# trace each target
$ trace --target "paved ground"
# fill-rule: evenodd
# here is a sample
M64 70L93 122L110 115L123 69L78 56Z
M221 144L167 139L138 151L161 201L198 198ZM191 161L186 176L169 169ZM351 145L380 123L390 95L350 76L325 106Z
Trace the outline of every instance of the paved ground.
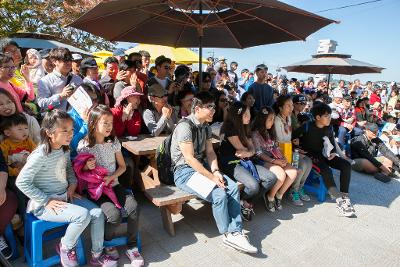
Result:
M158 209L139 195L139 200L142 204L142 211L140 221L143 246L143 254L147 266L285 266L400 266L400 230L400 200L398 196L400 192L400 181L393 181L387 184L382 183L369 176L353 172L350 189L350 193L357 213L357 218L348 218L338 217L334 202L329 201L321 204L314 199L304 207L295 207L284 201L284 211L271 214L265 211L261 199L256 202L255 216L252 221L244 224L250 239L259 249L259 253L254 256L241 253L223 246L212 216L210 205L195 201L185 205L182 214L174 217L177 233L175 237L171 237L163 230ZM120 266L130 266L125 255L120 261ZM14 266L22 266L19 260ZM123 247L119 252L123 253Z

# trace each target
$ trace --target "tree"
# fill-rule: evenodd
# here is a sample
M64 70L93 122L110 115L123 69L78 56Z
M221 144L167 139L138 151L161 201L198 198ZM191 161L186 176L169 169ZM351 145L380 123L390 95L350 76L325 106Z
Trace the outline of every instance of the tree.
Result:
M63 42L88 50L97 50L101 49L112 50L114 47L114 43L110 42L86 32L70 27L65 26L72 22L85 12L97 4L100 0L34 0L0 0L0 25L3 25L0 29L0 36L6 36L20 31L25 32L45 33L55 36Z

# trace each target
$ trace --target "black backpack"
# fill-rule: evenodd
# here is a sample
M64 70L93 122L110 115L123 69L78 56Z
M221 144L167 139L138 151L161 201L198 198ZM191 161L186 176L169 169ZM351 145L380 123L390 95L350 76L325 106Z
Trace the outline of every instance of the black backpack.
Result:
M156 151L156 160L159 180L164 184L169 185L175 185L174 180L174 166L172 162L171 155L171 146L173 131L159 146ZM193 122L189 119L184 118L179 121L175 128L176 128L179 123L185 122L189 123L191 129L193 144L197 137L197 128Z

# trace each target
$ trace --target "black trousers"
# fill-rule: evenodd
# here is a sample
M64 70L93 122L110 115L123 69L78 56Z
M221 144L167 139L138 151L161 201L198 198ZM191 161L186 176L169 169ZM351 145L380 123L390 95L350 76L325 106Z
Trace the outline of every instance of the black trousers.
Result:
M137 245L138 222L139 214L138 206L133 194L127 192L125 188L119 184L113 187L113 188L119 202L125 209L128 215L127 222L128 249L131 249ZM122 217L121 212L115 205L106 195L103 195L96 201L92 199L91 200L100 206L106 218L105 233L105 240L111 240L116 237L117 229L122 221Z
M319 168L321 172L320 172L324 180L325 185L329 189L336 186L333 178L333 174L330 167L336 169L340 171L340 192L348 193L351 176L351 164L346 160L337 156L335 156L332 160L322 159L317 160L313 159L313 163Z

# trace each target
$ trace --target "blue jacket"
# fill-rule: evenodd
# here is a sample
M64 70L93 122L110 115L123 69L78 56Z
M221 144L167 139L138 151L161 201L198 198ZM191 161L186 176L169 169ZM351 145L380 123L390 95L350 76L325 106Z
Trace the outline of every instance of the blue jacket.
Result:
M72 140L70 144L71 152L70 151L71 159L71 160L75 158L77 154L77 152L76 152L79 141L85 137L87 135L88 131L88 126L86 122L82 119L76 110L72 108L68 113L71 117L73 121L74 132Z

